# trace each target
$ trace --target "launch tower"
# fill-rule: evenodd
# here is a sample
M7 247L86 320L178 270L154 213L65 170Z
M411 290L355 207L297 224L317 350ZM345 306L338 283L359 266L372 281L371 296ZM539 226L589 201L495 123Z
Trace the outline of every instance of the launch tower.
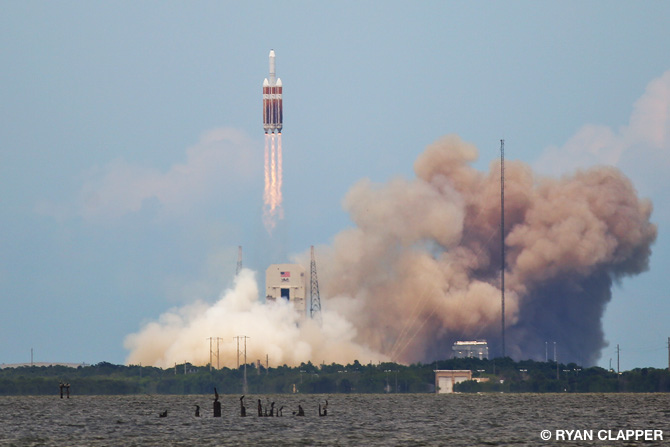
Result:
M292 304L302 318L306 317L306 283L305 270L301 265L295 264L274 264L269 266L266 272L266 302L270 303L280 300L285 300Z

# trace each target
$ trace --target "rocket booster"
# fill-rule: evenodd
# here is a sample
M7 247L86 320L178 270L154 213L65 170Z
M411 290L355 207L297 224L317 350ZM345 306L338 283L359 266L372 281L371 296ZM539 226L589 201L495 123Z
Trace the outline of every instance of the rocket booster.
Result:
M272 49L269 54L269 78L265 78L263 82L263 125L265 133L281 133L283 125L282 83L280 78L276 78L275 67L275 53Z

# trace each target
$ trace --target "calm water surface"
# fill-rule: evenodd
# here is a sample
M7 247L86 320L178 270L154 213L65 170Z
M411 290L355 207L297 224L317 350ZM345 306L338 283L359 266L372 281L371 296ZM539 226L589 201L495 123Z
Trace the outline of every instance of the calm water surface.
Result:
M74 396L69 400L56 397L0 397L0 446L214 446L253 445L329 446L334 445L380 446L399 445L405 446L542 445L670 445L670 394L505 394L399 395L338 395L327 396L303 395L246 396L247 418L239 418L239 396L222 396L222 418L212 418L212 396ZM596 439L598 430L613 430L628 430L663 430L664 440L644 443L640 440L603 441ZM265 405L266 397L284 407L283 417L257 418L256 400L259 396ZM556 430L592 430L595 437L593 441L556 441ZM327 397L329 401L328 417L318 417L317 407ZM307 416L300 418L291 416L300 403ZM540 436L541 430L550 430L553 439L544 442ZM201 418L194 417L195 404L201 405ZM157 413L168 410L167 418L159 418Z

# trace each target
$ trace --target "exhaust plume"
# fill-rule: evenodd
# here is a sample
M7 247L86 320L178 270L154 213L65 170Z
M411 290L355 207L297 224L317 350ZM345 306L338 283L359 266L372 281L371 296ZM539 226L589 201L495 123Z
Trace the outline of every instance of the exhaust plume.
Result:
M267 233L271 234L277 223L277 219L283 219L282 197L283 167L282 140L281 133L277 133L276 138L274 133L265 133L264 163L264 195L263 220Z

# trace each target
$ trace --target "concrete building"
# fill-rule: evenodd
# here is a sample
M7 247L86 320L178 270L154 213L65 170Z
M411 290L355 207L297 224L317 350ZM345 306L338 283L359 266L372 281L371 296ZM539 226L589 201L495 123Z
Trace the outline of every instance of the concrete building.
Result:
M306 314L306 281L305 270L301 265L295 264L274 264L269 266L266 272L266 302L275 302L280 299L288 301L294 305L295 309L299 312L300 316L304 318Z
M453 354L453 358L469 358L488 359L488 344L484 339L479 341L458 341L453 344L452 348Z
M468 380L472 380L472 371L468 370L435 370L435 389L437 394L453 393L454 385Z

